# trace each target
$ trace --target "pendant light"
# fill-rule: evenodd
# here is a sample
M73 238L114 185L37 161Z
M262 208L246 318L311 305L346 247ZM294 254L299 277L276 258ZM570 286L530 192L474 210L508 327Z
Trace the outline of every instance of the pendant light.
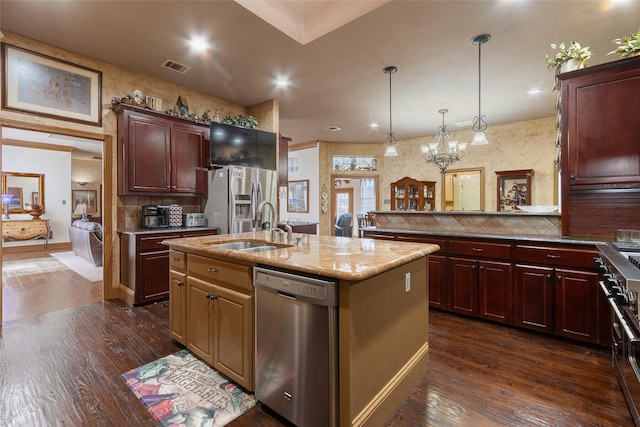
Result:
M486 137L485 131L487 127L487 123L484 121L485 117L481 112L481 46L490 40L491 36L488 34L481 34L472 38L470 42L471 45L478 46L478 115L474 119L473 129L475 132L471 145L487 145L489 142Z
M427 146L422 147L423 158L429 163L432 163L438 167L441 174L445 174L450 165L464 157L467 143L461 143L451 139L455 136L449 129L448 125L445 124L445 115L449 109L442 109L438 111L442 116L442 124L438 129L438 133L434 136L434 141Z
M387 147L384 156L397 156L398 154L396 148L396 140L395 135L392 128L392 117L391 78L392 74L398 71L398 68L395 66L388 66L383 69L384 73L389 74L389 130L386 142Z

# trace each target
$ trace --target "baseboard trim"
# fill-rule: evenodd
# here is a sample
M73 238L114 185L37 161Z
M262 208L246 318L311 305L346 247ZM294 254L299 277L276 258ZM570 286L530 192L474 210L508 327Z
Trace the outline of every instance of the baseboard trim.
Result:
M131 307L133 307L135 300L135 298L134 291L125 286L121 284L118 284L117 287L118 293L117 291L118 298L126 304Z
M372 427L384 425L399 406L407 397L411 391L425 374L427 367L429 345L427 341L414 355L363 409L360 413L355 416L351 424L353 426Z
M70 242L64 242L60 243L48 243L48 249L44 249L44 244L32 245L26 245L6 247L1 248L4 254L9 254L29 252L37 251L41 250L56 251L68 251L72 250Z

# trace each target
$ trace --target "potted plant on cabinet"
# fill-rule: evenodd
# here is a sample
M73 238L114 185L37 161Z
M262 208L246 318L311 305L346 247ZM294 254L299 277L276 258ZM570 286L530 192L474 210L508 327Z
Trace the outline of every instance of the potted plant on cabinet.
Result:
M550 45L552 49L559 49L557 53L552 57L546 54L546 59L547 67L550 71L554 71L556 74L577 69L582 68L588 65L588 60L591 56L590 47L582 47L581 44L572 40L567 48L563 42L558 45L554 44Z
M616 53L619 57L619 59L623 59L628 57L640 55L640 27L637 33L631 33L629 37L617 38L611 42L619 46L616 49L608 53L608 55Z

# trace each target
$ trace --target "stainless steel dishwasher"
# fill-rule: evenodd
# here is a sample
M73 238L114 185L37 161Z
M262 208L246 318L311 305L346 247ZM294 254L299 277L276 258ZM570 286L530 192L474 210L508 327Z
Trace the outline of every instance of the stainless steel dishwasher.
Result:
M306 276L296 272L257 267L254 270L255 298L255 349L256 353L255 374L255 395L258 400L299 427L326 426L337 426L338 413L337 316L337 304L336 283L332 279Z

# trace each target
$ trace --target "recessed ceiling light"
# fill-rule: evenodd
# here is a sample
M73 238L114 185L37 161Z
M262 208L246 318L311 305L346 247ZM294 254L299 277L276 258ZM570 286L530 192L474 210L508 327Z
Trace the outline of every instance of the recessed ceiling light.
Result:
M203 37L193 36L189 42L190 47L196 52L198 53L202 53L208 50L209 48L209 44Z
M290 80L286 78L278 78L276 81L276 85L279 87L288 87L290 84Z
M542 89L533 89L526 92L530 95L532 95L537 94L542 92Z
M327 128L327 129L333 132L339 131L342 130L340 127L333 125L328 127Z
M379 124L377 123L372 123L368 126L371 128L378 128L379 126Z

